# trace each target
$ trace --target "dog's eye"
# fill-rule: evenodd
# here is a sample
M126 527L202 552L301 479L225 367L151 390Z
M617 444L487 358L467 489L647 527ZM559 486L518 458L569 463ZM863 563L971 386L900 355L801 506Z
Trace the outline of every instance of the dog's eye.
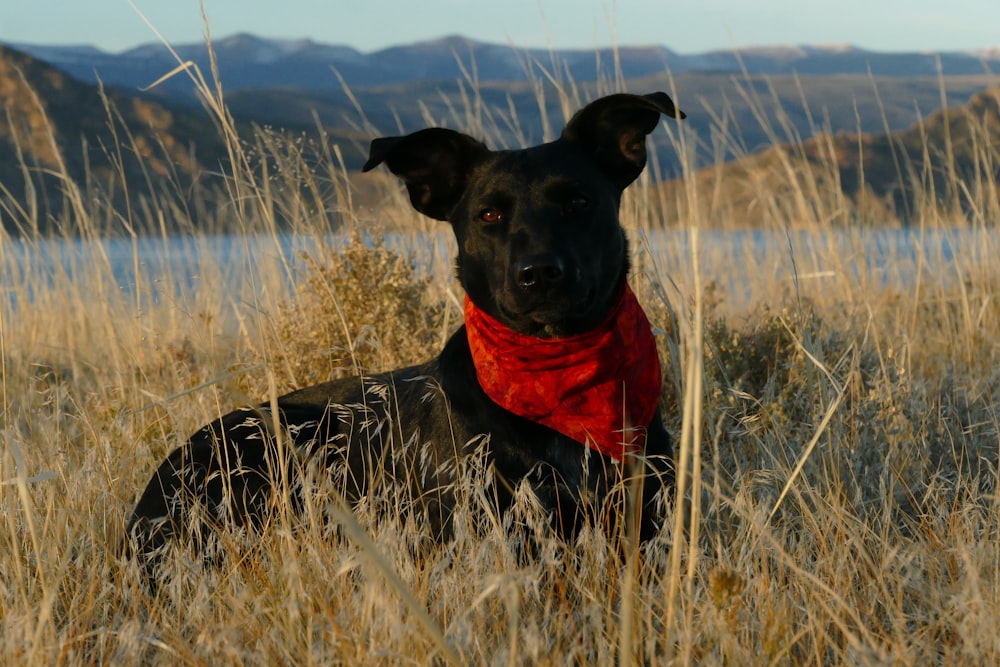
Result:
M566 211L570 213L581 211L590 205L590 199L582 195L574 195L566 202Z
M488 207L481 210L478 215L478 218L484 222L491 224L500 222L503 218L502 213L497 209Z

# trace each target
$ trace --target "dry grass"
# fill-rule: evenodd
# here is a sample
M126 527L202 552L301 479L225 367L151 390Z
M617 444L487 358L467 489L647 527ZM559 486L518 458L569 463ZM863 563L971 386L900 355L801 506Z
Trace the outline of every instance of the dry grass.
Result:
M331 506L340 526L334 533L308 517L282 521L245 551L236 548L223 569L201 570L177 555L175 575L160 597L151 597L116 549L125 515L157 463L193 429L239 404L268 398L268 389L309 383L349 369L396 366L429 357L459 319L447 258L426 251L426 237L331 247L331 220L376 235L381 221L422 225L393 188L375 211L357 210L335 154L309 169L273 134L252 144L292 176L262 179L219 109L220 126L234 153L228 214L257 235L240 237L250 261L222 264L195 238L190 269L199 279L173 293L171 272L142 268L135 290L121 290L111 273L106 242L91 240L92 260L47 277L38 264L19 262L11 239L0 238L0 443L0 661L4 664L663 664L997 664L1000 660L1000 549L997 456L1000 445L1000 271L997 233L979 220L953 258L896 250L885 262L902 276L880 277L862 262L871 238L847 232L835 243L801 246L786 229L804 229L826 239L839 204L795 180L795 194L807 207L772 206L768 230L778 241L759 253L701 232L700 205L712 197L689 178L681 201L659 202L653 189L639 187L627 197L623 213L636 249L636 284L660 336L667 375L665 402L681 469L676 517L638 559L618 560L601 534L585 533L574 546L542 538L537 559L523 563L506 527L483 516L472 460L453 542L425 552L414 548L421 529L379 498L353 515ZM79 199L70 208L75 226L96 238L101 218ZM647 221L685 214L684 235L657 236ZM953 215L927 202L919 219L942 227ZM155 213L136 208L130 229L158 229ZM978 188L980 211L997 211L996 188ZM276 218L291 219L298 249L283 244ZM537 518L525 496L515 513L529 532ZM778 202L774 192L760 191L759 201ZM37 253L45 242L29 238L25 243Z

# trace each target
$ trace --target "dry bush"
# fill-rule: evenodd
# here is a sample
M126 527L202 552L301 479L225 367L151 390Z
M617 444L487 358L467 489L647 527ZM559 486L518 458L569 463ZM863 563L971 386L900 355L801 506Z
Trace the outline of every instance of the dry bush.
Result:
M274 370L279 390L301 387L340 377L397 368L422 362L437 354L446 336L446 303L430 278L420 274L412 259L403 252L390 249L383 238L367 239L355 230L341 248L323 246L317 253L303 256L306 267L305 280L296 287L293 298L279 308L271 327L265 330L263 343L258 353Z

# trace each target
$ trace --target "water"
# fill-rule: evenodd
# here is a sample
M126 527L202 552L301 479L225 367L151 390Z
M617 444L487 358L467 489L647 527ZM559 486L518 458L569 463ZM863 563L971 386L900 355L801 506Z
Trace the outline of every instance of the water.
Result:
M332 236L320 239L310 236L290 234L276 236L230 235L133 239L5 241L0 245L0 296L17 307L16 299L27 299L55 285L111 281L126 299L141 291L147 300L171 299L212 285L232 286L234 292L264 272L258 269L270 262L288 289L303 276L303 253L315 252L320 242L336 246L344 244L346 237ZM883 229L818 232L806 231L700 231L696 240L704 279L717 281L731 299L753 301L753 281L763 273L791 283L849 278L882 287L905 286L913 282L920 268L944 276L961 277L956 261L973 264L991 259L1000 247L998 232L964 228L940 230ZM680 276L690 269L693 238L689 231L670 230L633 235L633 251L645 255L657 268L657 275ZM439 275L451 272L454 243L444 225L439 233L417 237L411 234L387 235L385 244L411 254L418 269ZM204 276L206 269L220 275Z
M0 294L9 299L26 298L30 301L34 295L57 285L110 280L125 297L132 297L138 289L155 302L196 290L218 278L235 289L261 272L261 264L273 264L290 289L306 268L305 255L316 253L322 243L337 249L347 242L347 237L333 235L323 238L290 233L281 235L248 235L238 234L144 238L62 239L0 242ZM418 266L432 267L447 259L452 252L446 236L430 237L422 244L414 244L412 235L389 235L385 237L386 246L408 251ZM216 276L202 275L207 269L222 275Z
M936 284L949 284L964 277L967 267L990 265L1000 257L1000 232L968 228L937 229L933 230L884 228L824 231L699 231L697 237L698 256L703 281L714 281L723 289L729 302L737 307L752 304L759 300L755 290L784 281L791 292L806 284L813 288L847 283L862 285L869 289L895 288L901 290L913 285L919 275L933 275ZM690 231L665 231L642 238L641 249L659 263L673 260L673 271L690 269L693 239Z

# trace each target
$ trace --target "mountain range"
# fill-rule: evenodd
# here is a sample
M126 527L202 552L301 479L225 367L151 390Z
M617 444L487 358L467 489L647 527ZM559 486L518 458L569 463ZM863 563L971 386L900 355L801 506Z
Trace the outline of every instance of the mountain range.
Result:
M745 72L761 75L797 74L801 76L861 75L886 76L958 76L1000 72L1000 48L980 51L933 53L891 53L866 50L846 45L754 47L683 55L662 46L628 46L582 50L521 49L510 45L482 43L455 36L363 53L349 46L321 44L311 40L275 40L241 33L211 43L223 83L230 92L249 88L290 87L311 90L340 87L340 79L349 86L368 86L433 81L451 81L472 74L478 81L521 82L546 70L579 82L618 78L631 79L661 74ZM211 71L208 49L204 43L174 45L175 57L164 44L151 43L113 54L89 46L47 46L14 43L9 46L46 61L82 81L138 89L151 84L182 61L196 63L204 73ZM166 90L191 92L181 76L165 84Z
M317 137L320 126L327 142L339 144L347 168L359 168L371 136L411 131L433 123L471 132L497 147L539 142L557 134L567 113L583 102L615 89L635 91L668 90L689 116L682 126L695 168L716 167L700 174L735 174L740 168L762 170L787 145L808 164L833 145L844 169L839 182L848 198L868 192L887 204L877 215L904 220L909 195L890 156L900 142L907 143L946 108L971 104L982 113L993 113L982 92L1000 83L990 72L1000 68L1000 49L975 53L887 54L846 47L777 47L682 56L662 47L632 47L610 50L549 52L478 43L456 37L364 54L347 47L237 35L213 43L227 106L241 136L252 142L256 127L269 126L286 135ZM188 60L208 72L206 46L202 44L176 46L176 59L161 45L147 45L114 55L91 47L19 45L18 49L0 46L0 94L6 113L0 116L0 215L4 228L23 231L31 219L59 223L67 178L123 207L151 197L168 182L173 198L208 183L218 185L230 159L221 132L183 72L150 90L142 90ZM655 134L652 173L665 182L681 174L680 162L666 133ZM864 147L866 167L859 171L857 146Z

